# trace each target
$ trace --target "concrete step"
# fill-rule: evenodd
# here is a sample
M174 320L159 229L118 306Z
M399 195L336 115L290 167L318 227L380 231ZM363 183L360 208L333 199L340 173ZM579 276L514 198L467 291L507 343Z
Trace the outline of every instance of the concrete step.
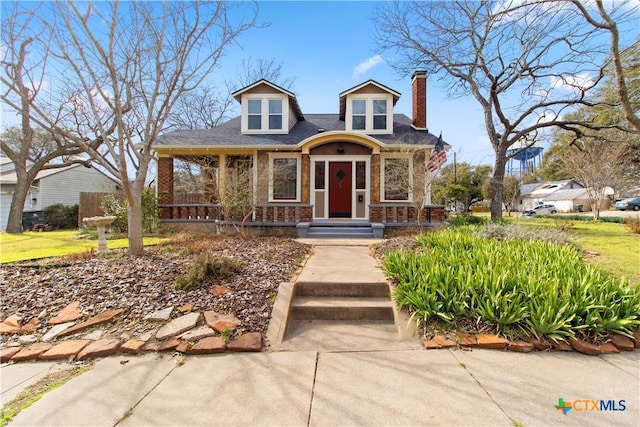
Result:
M291 319L297 320L373 320L394 322L393 303L389 298L379 297L367 298L345 297L332 297L303 296L294 298L291 307Z
M310 238L374 238L374 230L369 226L313 226L313 225L308 228L307 237Z
M319 282L297 282L295 285L295 297L309 296L360 297L376 297L389 298L390 295L389 286L386 282L360 283L341 283Z

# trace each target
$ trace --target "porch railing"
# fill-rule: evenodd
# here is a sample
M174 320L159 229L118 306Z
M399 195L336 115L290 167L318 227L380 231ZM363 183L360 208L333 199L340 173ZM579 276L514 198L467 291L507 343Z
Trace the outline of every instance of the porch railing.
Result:
M159 204L161 221L189 222L190 221L242 221L243 219L241 215L231 218L225 218L224 212L220 204ZM246 219L245 223L265 224L310 222L312 218L312 206L299 204L295 205L283 204L263 204L254 207L251 215Z

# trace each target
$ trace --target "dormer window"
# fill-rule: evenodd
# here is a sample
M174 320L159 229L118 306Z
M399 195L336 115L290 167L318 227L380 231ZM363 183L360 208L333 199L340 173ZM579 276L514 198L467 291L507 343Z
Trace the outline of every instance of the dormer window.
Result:
M269 99L268 103L269 107L269 130L280 130L283 128L282 123L283 123L282 116L282 100L274 99Z
M352 130L366 130L366 100L357 99L352 101Z
M373 129L378 130L387 130L387 100L373 99Z
M391 133L393 120L390 104L392 102L391 95L383 94L355 94L353 95L348 95L346 129L353 131L360 131L373 134Z
M244 100L243 105L243 131L246 133L287 133L288 120L283 113L288 107L287 99L285 95L271 94L266 94L261 96L253 95L249 96L247 95L243 96Z
M250 99L247 104L248 112L248 129L253 130L260 130L262 127L262 120L261 107L262 101L259 99Z

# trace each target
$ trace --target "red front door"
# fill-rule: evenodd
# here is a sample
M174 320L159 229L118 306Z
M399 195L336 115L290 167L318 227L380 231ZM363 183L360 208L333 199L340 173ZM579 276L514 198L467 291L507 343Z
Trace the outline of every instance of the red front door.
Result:
M352 162L329 162L329 218L352 218Z

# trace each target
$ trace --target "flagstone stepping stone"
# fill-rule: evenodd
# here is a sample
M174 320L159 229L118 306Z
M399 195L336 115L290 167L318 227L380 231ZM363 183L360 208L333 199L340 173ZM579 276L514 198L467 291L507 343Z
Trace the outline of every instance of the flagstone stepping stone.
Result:
M76 320L83 316L83 313L79 310L80 305L80 301L76 300L68 305L57 313L56 315L49 320L49 324L56 324L65 323Z
M20 323L23 318L15 314L5 319L0 325L0 334L12 334L17 333L20 329Z
M34 360L38 358L41 354L48 350L52 348L52 345L48 343L35 343L21 350L16 354L12 357L11 361L16 362L28 360Z
M18 338L18 342L22 344L30 344L34 343L38 341L38 336L34 334L29 334L31 335L23 335L19 337Z
M96 330L83 336L83 340L84 339L95 341L100 340L103 338L104 332L103 330Z
M620 353L620 350L613 344L609 342L609 343L602 344L600 347L600 350L602 354L611 354Z
M68 359L77 355L82 349L88 345L92 341L86 340L69 340L67 341L63 341L53 346L53 347L41 354L40 353L39 359L44 360L49 360Z
M174 308L175 307L171 306L164 309L160 310L159 310L146 316L145 315L145 319L150 320L165 321L169 320L169 319Z
M123 312L124 312L124 309L117 309L103 312L91 318L86 321L76 325L64 331L58 335L60 337L69 335L83 330L96 325L107 322L111 320Z
M461 332L457 332L456 335L458 343L461 346L467 346L465 347L473 346L477 346L477 338L473 335Z
M192 345L190 342L186 341L181 341L179 345L174 349L177 351L183 353L188 353Z
M41 341L46 342L50 341L56 338L59 334L73 326L76 323L72 321L66 323L58 324L54 326L48 331L45 334L41 339Z
M157 351L167 351L174 350L180 343L181 342L179 338L175 337L174 337L160 343L158 348Z
M503 338L496 335L490 334L478 334L476 337L478 343L478 347L488 349L504 349L507 345L507 341Z
M18 353L21 349L20 347L10 347L6 348L0 349L0 363L9 362L7 361L11 360L14 355Z
M38 319L34 317L26 324L22 326L18 332L20 334L30 334L35 332L37 327L39 323Z
M129 340L120 346L120 351L126 353L134 353L134 354L139 352L145 344L145 341L139 340L134 340Z
M224 314L218 313L214 311L205 311L204 314L205 321L209 326L215 330L220 333L227 329L234 329L243 323L233 315L229 314Z
M226 350L226 344L224 340L220 337L207 337L200 340L188 350L188 354L198 355L199 354L203 354L224 353Z
M611 343L617 348L622 351L634 351L634 342L629 338L622 335L617 334L613 334L611 337Z
M197 324L200 317L200 313L189 313L173 320L168 323L159 329L155 337L159 340L163 340L170 337L175 336L194 328Z
M119 349L121 344L118 339L102 339L91 342L78 354L77 360L83 360L87 358L92 358L103 357L115 354Z
M442 335L436 335L430 340L424 341L423 345L425 349L432 349L449 348L455 346L455 343Z
M579 339L571 338L570 340L570 344L573 349L578 352L589 355L597 355L601 354L599 347Z
M206 337L212 336L216 335L215 334L214 330L207 326L201 326L193 329L181 335L180 338L184 340L194 342Z
M262 338L261 333L257 332L251 332L243 335L227 344L227 348L231 351L238 352L257 352L261 351L262 347Z
M213 296L217 296L230 292L230 290L228 287L221 285L215 285L210 289L209 293L213 295Z
M524 353L528 353L534 350L535 348L534 344L524 341L516 341L514 342L510 342L507 347L508 350L516 352Z
M188 303L177 307L177 309L178 311L183 314L189 312L193 309L194 305L195 304L189 303Z

